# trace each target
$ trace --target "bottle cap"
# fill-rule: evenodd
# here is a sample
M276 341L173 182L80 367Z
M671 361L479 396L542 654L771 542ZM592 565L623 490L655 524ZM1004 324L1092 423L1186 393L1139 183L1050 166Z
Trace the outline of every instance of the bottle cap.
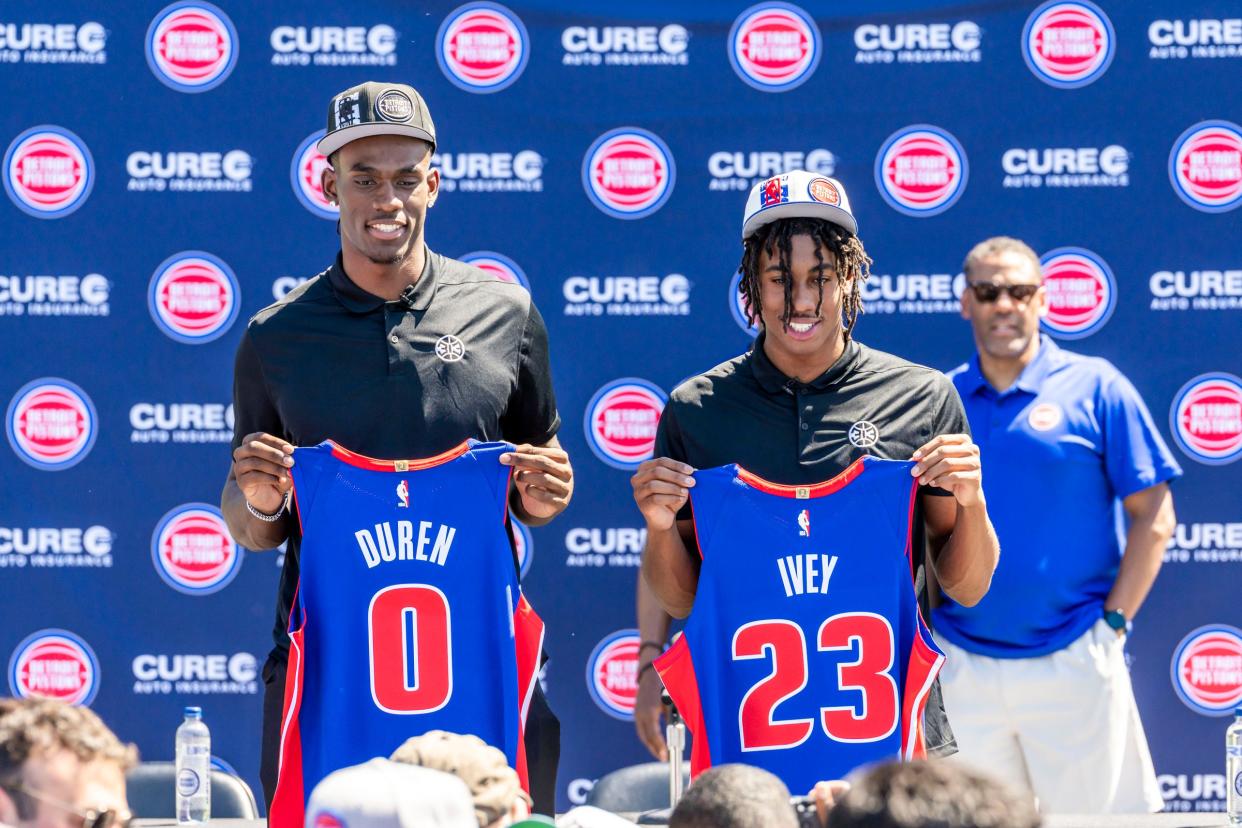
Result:
M184 709L184 715L187 717L198 718L202 718L202 709L198 706L186 706Z

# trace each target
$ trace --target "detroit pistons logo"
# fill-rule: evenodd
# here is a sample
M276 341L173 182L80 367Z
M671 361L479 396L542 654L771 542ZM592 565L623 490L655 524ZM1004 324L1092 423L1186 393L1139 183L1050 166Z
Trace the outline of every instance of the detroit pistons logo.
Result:
M1044 287L1048 297L1048 310L1040 325L1045 331L1060 339L1080 339L1094 334L1107 323L1116 306L1117 283L1111 269L1103 259L1093 252L1081 248L1067 247L1053 250L1041 257Z
M9 662L9 684L13 696L20 698L48 698L74 705L89 705L94 699L98 690L100 677L99 662L94 652L85 641L74 633L61 629L43 629L29 636L17 646Z
M599 137L589 148L584 158L582 173L584 188L593 204L607 214L619 219L638 219L650 215L662 207L672 193L676 173L672 153L662 139L648 131L631 126L610 131Z
M175 508L162 517L152 535L151 552L156 572L167 585L182 593L199 596L215 593L227 586L237 576L242 560L242 551L233 541L219 509L205 503L189 503Z
M658 423L667 399L663 391L648 381L635 378L624 378L609 383L597 391L587 406L584 425L588 444L598 458L612 467L624 470L633 470L642 462L652 457Z
M339 208L324 193L321 185L323 172L329 165L328 158L318 151L317 144L324 137L326 130L321 129L308 136L299 145L293 156L290 173L292 188L300 203L315 216L330 220L336 220L339 216Z
M1232 374L1219 372L1200 375L1184 385L1175 395L1170 414L1171 433L1179 447L1191 458L1208 465L1222 465L1230 463L1242 457L1242 379Z
M734 274L729 284L729 309L734 320L742 331L752 337L757 336L760 330L757 319L754 323L750 321L743 296L739 288L742 276L740 272Z
M530 291L530 283L524 271L511 259L501 254L490 251L477 251L461 256L460 260L482 270L499 281L518 285Z
M148 296L149 310L158 327L169 337L184 344L203 344L219 338L231 327L239 312L239 288L237 280L229 266L213 255L200 251L186 251L168 258L157 268L150 281Z
M10 445L22 461L37 469L51 471L67 469L81 462L90 451L97 437L98 417L92 401L82 389L67 380L56 378L41 378L28 383L13 396L6 413L6 429Z
M1027 20L1022 37L1023 56L1028 68L1042 81L1057 88L1078 88L1094 82L1106 71L1114 56L1116 38L1111 22L1100 8L1087 0L1076 2L1057 2L1053 1L1039 6Z
M1174 144L1169 161L1169 176L1174 190L1187 205L1204 212L1217 213L1229 211L1242 204L1242 127L1229 121L1204 121L1182 133Z
M623 721L632 721L634 712L638 687L638 662L641 638L637 630L628 629L615 632L605 638L594 648L587 662L586 683L592 698L602 711L610 716Z
M174 90L187 93L200 93L214 88L225 81L236 65L238 54L238 37L233 23L224 12L214 5L197 0L167 5L151 22L146 35L146 55L148 64L157 79Z
M936 215L949 209L961 196L965 189L968 177L968 165L965 153L957 139L945 130L929 125L914 125L900 130L889 137L880 149L875 162L875 177L880 194L891 207L907 216L924 217Z
M1048 432L1060 425L1064 418L1063 410L1057 403L1039 403L1030 410L1027 418L1028 424L1033 430L1040 432Z
M532 534L529 529L511 516L510 523L513 529L513 538L519 569L519 579L524 578L529 571L532 563L534 547Z
M820 33L812 17L799 7L784 2L769 2L750 7L736 19L730 31L728 43L728 55L733 69L742 80L753 88L766 92L784 92L801 85L814 73L822 54Z
M1242 702L1242 630L1227 625L1219 624L1201 627L1193 631L1182 640L1174 651L1171 667L1172 684L1179 698L1194 711L1207 716L1227 716Z
M445 76L457 87L469 92L490 93L502 90L514 83L522 73L528 63L530 38L520 18L505 6L489 2L476 2L459 7L444 20L437 35L437 60Z
M94 184L94 167L92 157L85 143L74 133L57 126L43 125L26 130L17 136L8 147L3 162L3 181L6 192L15 205L24 212L36 218L51 219L64 217L79 209L89 196Z

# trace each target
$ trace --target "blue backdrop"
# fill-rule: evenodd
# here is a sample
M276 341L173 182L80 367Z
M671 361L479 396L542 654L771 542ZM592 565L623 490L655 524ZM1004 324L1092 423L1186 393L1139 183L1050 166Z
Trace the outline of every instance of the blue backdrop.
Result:
M279 555L234 549L214 509L229 462L231 358L247 317L329 263L337 247L330 207L313 191L322 162L312 151L330 95L366 79L407 81L422 91L438 124L444 191L427 225L431 247L527 283L548 323L565 444L577 468L577 496L565 515L527 537L527 592L548 623L546 690L564 725L559 805L579 802L599 774L645 757L628 720L634 689L633 590L642 537L626 471L647 454L664 394L683 379L749 346L731 294L745 192L757 179L798 165L844 181L875 266L857 336L868 344L947 370L970 355L971 335L956 313L961 257L974 242L998 232L1022 237L1045 256L1054 307L1047 326L1072 349L1109 358L1135 382L1187 469L1175 491L1180 527L1130 644L1135 687L1169 808L1204 811L1221 808L1223 716L1242 698L1242 637L1236 592L1242 548L1237 459L1242 453L1239 314L1242 307L1242 85L1242 20L1230 2L1033 2L633 3L584 11L573 2L268 4L7 0L0 23L0 72L9 103L0 114L5 199L0 199L0 393L9 445L0 452L0 645L11 690L88 702L150 759L169 758L182 704L202 704L218 756L257 787L261 680L255 672L269 645Z

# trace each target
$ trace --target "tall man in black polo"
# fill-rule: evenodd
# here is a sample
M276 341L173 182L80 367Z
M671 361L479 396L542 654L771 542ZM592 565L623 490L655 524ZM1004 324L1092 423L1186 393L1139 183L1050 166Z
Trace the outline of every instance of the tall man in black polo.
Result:
M735 463L769 481L792 485L812 484L832 478L861 455L917 462L912 471L920 485L916 506L914 550L926 549L940 585L961 604L974 605L986 592L1000 552L983 499L978 450L971 441L965 412L951 382L940 372L864 346L851 337L871 261L862 246L844 188L837 182L801 170L760 183L751 191L744 217L740 291L761 332L748 352L683 383L672 394L659 422L654 459L641 464L632 479L635 500L648 526L641 576L656 600L648 600L640 584L639 616L644 646L640 656L640 683L648 681L649 663L667 634L668 614L683 618L693 609L699 566L692 515L687 503L694 470ZM928 752L955 751L937 685L929 696L924 718ZM923 554L911 555L921 602L926 596ZM656 753L661 746L640 728L645 743Z
M341 252L332 266L252 318L237 351L234 385L235 431L233 461L222 495L222 511L236 541L248 549L268 549L288 541L274 633L276 645L263 670L265 684L262 779L269 804L273 793L288 646L287 623L297 584L300 532L288 509L293 446L314 445L329 437L351 450L379 458L418 458L436 455L469 438L511 441L518 447L501 458L514 469L510 508L525 524L544 524L565 509L572 494L572 469L555 436L560 423L552 387L545 325L526 291L428 250L424 242L424 220L438 193L439 172L430 168L436 133L424 101L411 86L368 82L336 95L329 106L328 131L318 148L332 161L322 178L323 192L340 207ZM540 810L553 808L560 727L537 691L526 733L532 792Z

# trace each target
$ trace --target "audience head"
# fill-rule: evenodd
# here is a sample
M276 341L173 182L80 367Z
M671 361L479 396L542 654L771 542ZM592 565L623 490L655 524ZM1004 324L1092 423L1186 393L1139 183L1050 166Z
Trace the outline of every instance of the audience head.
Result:
M305 828L476 828L469 791L461 780L443 772L397 763L380 757L365 763L335 771L320 781L312 793L306 810Z
M530 814L530 798L522 789L516 771L509 767L504 753L475 736L434 730L407 740L391 756L391 760L442 771L456 776L464 782L470 791L479 828L502 828Z
M699 776L687 790L673 811L668 828L797 828L798 822L791 804L790 792L781 780L767 771L741 764L727 764L710 769Z
M835 804L829 818L830 828L1038 828L1040 820L1031 801L988 776L957 762L931 761L893 762L873 766L850 778L853 786Z
M135 746L123 744L92 710L46 699L0 699L0 822L20 828L80 828L87 817L111 812L115 824L129 819L130 811L126 795L125 772L138 761Z

